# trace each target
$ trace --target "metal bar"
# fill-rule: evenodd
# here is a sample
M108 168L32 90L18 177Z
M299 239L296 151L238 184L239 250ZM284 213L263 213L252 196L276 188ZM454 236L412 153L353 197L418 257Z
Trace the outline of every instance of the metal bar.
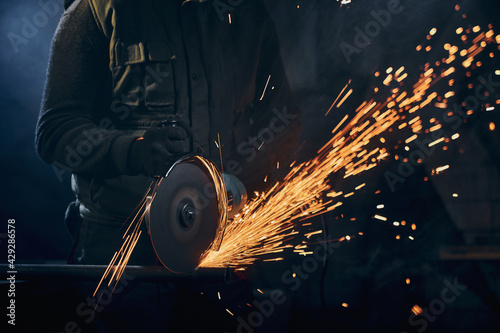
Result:
M10 275L15 275L16 281L27 280L62 280L99 281L108 266L103 265L73 265L63 264L59 265L47 264L15 264L15 274L9 273L13 271L5 264L0 265L1 279L5 282ZM181 283L185 282L194 283L222 283L229 284L233 277L232 270L228 268L200 268L190 273L184 274L173 273L164 267L154 266L127 266L125 270L126 275L133 276L138 280L153 282L174 282Z

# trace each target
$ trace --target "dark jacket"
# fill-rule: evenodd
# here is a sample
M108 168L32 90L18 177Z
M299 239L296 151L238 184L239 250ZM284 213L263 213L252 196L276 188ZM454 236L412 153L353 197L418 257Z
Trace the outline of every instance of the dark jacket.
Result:
M223 169L238 176L249 189L255 189L280 161L284 163L295 142L300 125L297 108L291 96L282 65L275 31L262 3L255 0L225 1L185 1L135 0L108 1L102 0L83 0L74 2L64 15L54 38L45 91L36 136L37 152L43 160L73 174L73 188L80 203L80 212L84 218L122 224L139 202L152 179L144 176L131 174L127 161L131 143L146 130L172 119L184 121L192 130L192 139L187 143L192 151L198 151L220 164L219 149L215 142L221 141Z

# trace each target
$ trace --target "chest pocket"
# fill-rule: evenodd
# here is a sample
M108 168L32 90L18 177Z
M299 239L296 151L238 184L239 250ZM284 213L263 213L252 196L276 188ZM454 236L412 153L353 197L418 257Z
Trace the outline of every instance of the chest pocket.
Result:
M160 41L161 42L131 43L117 42L112 50L114 62L112 70L113 82L113 96L118 99L121 103L134 107L144 105L149 108L158 108L162 111L169 109L173 112L175 101L175 94L174 77L172 61L176 58L172 53L171 49L167 43Z

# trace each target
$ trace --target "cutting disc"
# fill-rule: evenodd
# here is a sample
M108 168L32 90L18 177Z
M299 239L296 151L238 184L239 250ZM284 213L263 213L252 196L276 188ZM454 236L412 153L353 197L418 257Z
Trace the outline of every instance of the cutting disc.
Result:
M149 210L149 229L152 242L157 256L164 266L174 272L183 274L193 271L214 244L225 225L221 225L221 213L219 204L220 196L214 185L214 175L207 171L206 164L199 162L204 160L189 158L176 163L156 187L154 192Z

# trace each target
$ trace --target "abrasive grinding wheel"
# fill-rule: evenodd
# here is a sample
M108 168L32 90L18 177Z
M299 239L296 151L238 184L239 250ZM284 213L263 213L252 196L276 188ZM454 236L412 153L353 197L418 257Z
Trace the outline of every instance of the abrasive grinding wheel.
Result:
M155 187L147 216L151 240L157 256L164 266L173 272L182 274L193 271L210 249L217 249L220 244L225 227L227 210L227 196L221 175L211 162L199 156L190 156L177 161L172 167L164 178Z

